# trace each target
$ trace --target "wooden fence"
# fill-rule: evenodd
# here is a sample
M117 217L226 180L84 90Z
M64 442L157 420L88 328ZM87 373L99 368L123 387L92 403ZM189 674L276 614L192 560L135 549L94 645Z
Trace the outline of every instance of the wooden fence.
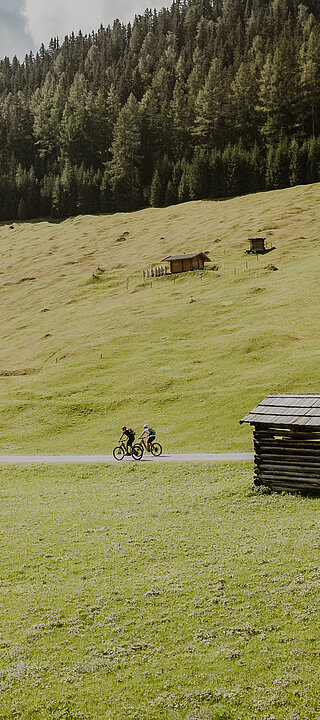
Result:
M164 276L168 273L168 269L167 266L156 266L158 267L153 267L149 269L144 270L143 273L143 277L144 281L149 278L156 277L160 277Z

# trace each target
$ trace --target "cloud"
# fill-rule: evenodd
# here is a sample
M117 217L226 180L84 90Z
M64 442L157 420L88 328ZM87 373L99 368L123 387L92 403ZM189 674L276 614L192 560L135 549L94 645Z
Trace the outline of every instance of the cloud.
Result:
M80 29L84 33L89 33L93 30L97 31L101 24L105 26L113 23L114 18L119 18L123 23L133 19L135 13L143 13L147 4L142 0L135 0L131 2L127 0L83 0L23 0L22 14L25 22L25 30L32 38L37 48L43 43L47 45L51 37L58 36L61 43L65 36L73 32L78 33ZM170 4L163 1L156 0L156 2L152 2L152 7L159 7Z
M10 7L8 6L7 0L0 0L0 57L8 56L11 57L16 53L20 59L33 48L33 43L31 38L27 36L24 30L22 21L20 16L21 0L11 0Z

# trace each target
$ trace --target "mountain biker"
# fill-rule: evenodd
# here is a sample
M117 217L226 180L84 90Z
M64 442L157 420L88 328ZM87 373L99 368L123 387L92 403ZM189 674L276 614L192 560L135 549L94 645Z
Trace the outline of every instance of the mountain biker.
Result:
M143 439L143 441L145 445L148 452L152 451L150 445L154 442L155 438L155 430L151 428L148 424L144 424L143 428L143 432L140 434L139 439ZM144 441L144 438L146 438L146 441Z
M122 426L122 434L119 440L120 443L124 435L127 439L124 443L126 449L126 453L129 454L129 447L132 453L132 447L135 437L135 432L130 428L125 427L127 426Z

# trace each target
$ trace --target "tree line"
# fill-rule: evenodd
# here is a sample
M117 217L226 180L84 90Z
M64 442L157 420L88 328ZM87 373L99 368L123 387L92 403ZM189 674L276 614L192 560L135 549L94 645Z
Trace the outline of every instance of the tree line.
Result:
M80 213L132 210L147 206L162 206L195 199L227 197L243 193L318 181L320 177L320 4L316 0L195 0L175 0L170 9L144 12L126 26L118 21L89 35L68 35L61 45L56 37L35 55L31 53L21 62L6 57L0 61L0 219L7 220L47 216L61 218Z

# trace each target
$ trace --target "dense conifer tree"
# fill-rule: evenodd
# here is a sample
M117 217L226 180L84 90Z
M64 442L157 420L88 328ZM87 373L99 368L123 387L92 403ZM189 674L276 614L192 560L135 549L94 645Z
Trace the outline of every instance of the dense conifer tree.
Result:
M31 52L21 64L17 58L0 60L0 216L1 220L52 214L60 218L75 213L137 208L145 204L161 205L206 197L223 197L239 193L320 180L320 5L314 0L289 3L284 0L174 0L172 7L156 12L147 11L126 26L118 21L89 35L72 34L61 43L54 37L47 48L43 44L35 57Z
M110 183L113 195L118 207L122 209L133 209L140 206L142 199L142 189L141 166L142 157L141 146L141 136L142 132L141 123L141 113L139 105L133 94L130 95L126 103L120 112L114 127L113 140L111 148L111 152L113 157L109 164L109 171Z

